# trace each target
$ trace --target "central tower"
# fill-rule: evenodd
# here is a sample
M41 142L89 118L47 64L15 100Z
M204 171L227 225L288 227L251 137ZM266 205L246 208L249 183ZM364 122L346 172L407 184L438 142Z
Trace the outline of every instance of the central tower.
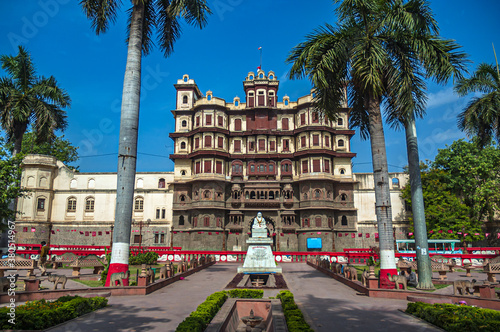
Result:
M279 82L274 72L259 71L248 73L243 83L245 102L236 97L231 102L215 97L211 91L202 94L193 79L186 75L175 84L177 92L177 107L172 112L175 118L175 132L169 135L174 141L174 153L169 157L175 162L173 210L173 246L194 250L247 250L246 240L250 237L253 218L260 210L267 221L273 249L280 251L333 250L342 248L342 232L356 231L356 211L354 207L351 159L356 155L350 151L350 139L354 132L348 128L348 108L342 109L337 120L331 121L316 110L313 103L314 91L294 102L286 95L278 101Z

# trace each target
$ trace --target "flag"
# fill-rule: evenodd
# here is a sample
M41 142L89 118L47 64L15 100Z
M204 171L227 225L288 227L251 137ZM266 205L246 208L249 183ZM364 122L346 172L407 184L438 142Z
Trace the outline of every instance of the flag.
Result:
M362 233L358 233L358 237L362 237Z
M342 233L340 233L339 232L338 237L342 237Z
M257 70L261 70L261 66L259 66L258 65Z
M259 47L258 50L262 50L262 47Z
M379 234L377 233L375 233L375 238L379 238Z
M366 233L366 238L370 238L370 234L368 233Z
M413 234L413 232L411 232L407 235L412 236Z
M351 236L351 238L355 238L355 233L352 233Z

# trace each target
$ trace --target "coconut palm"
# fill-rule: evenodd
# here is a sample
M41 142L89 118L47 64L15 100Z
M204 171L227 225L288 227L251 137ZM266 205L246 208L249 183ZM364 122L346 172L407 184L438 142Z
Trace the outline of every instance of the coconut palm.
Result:
M180 20L183 19L189 24L195 25L201 28L206 25L207 17L211 12L207 5L205 0L131 0L131 5L127 12L129 17L128 32L128 50L122 98L118 161L117 184L117 194L112 254L106 285L109 285L109 278L112 273L128 271L128 265L132 213L137 150L137 142L140 92L141 82L141 57L150 53L153 45L153 32L157 34L159 47L166 57L172 53L174 44L181 34ZM121 6L121 0L81 0L80 3L86 15L92 22L92 27L97 34L106 32L110 24L115 21Z
M19 52L17 56L1 55L0 60L3 69L7 72L8 76L0 78L0 123L13 147L12 155L14 156L21 151L23 137L29 125L32 127L38 143L49 142L53 139L55 130L64 130L67 124L65 108L70 106L71 101L66 91L60 87L54 77L47 78L38 76L30 55L25 48L19 45Z
M484 63L480 64L477 69L470 78L464 78L458 81L455 86L455 91L461 96L465 96L472 92L484 93L481 97L473 97L464 110L458 117L458 127L469 135L478 137L478 143L481 148L486 147L493 137L500 144L500 72L498 62L496 62L496 66Z
M416 142L415 118L425 114L425 77L432 77L438 82L444 82L454 74L459 74L463 67L464 54L455 51L459 46L452 41L439 38L437 34L437 25L426 2L418 0L405 2L401 0L385 1L373 0L357 1L345 0L338 6L339 26L326 25L317 29L291 51L287 61L293 64L290 73L291 78L309 77L316 90L316 106L334 119L338 110L346 104L345 89L351 107L350 120L353 127L359 127L362 139L370 138L375 183L376 209L380 243L381 279L386 279L387 273L395 273L391 204L389 192L389 181L381 107L383 105L389 121L394 126L404 125L407 130L409 160L417 162L410 162L410 167L416 165L418 176L418 156ZM421 288L432 288L430 266L427 254L419 260L419 276L424 276ZM423 236L426 242L425 219L423 219ZM415 213L424 216L423 211Z

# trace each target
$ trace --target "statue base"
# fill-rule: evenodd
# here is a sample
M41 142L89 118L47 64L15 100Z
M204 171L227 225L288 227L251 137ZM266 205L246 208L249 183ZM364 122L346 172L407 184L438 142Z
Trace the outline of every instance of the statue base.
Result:
M238 273L244 273L248 274L253 273L282 273L282 268L277 266L276 265L273 253L272 254L271 245L273 240L267 237L267 231L266 233L266 237L252 237L246 241L249 245L243 266L238 268Z

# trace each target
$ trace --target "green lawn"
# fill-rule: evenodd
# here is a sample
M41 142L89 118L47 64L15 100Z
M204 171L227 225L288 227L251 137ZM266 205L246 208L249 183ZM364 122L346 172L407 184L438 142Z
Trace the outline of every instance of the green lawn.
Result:
M102 284L100 280L95 280L77 279L72 279L73 281L78 282L87 286L92 287L102 287Z

